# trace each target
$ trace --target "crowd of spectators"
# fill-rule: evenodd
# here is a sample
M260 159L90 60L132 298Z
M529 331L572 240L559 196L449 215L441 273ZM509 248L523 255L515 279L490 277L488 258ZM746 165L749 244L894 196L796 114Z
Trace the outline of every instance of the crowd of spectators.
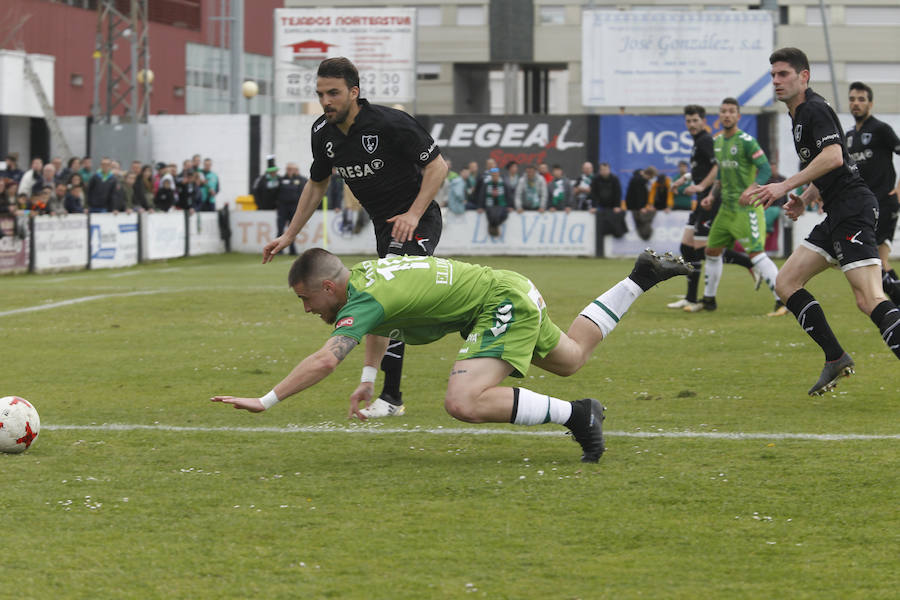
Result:
M201 160L199 153L183 161L180 172L176 164L159 162L154 165L133 161L127 169L114 160L104 156L96 169L90 157L71 157L64 165L61 157L55 157L46 165L41 158L34 158L24 172L19 166L18 154L10 152L0 164L0 214L23 215L61 215L71 213L167 212L171 210L212 211L216 210L216 196L219 192L219 177L212 169L212 159Z

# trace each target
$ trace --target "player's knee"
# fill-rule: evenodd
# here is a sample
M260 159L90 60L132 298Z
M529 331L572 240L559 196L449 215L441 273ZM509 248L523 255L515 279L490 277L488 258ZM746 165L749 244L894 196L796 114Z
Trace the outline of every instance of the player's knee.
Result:
M448 391L445 397L444 405L446 412L455 419L466 422L480 422L477 414L475 398L468 394Z
M799 285L786 274L782 271L779 271L775 283L775 292L779 298L784 302L787 302L788 298L794 294L801 286Z

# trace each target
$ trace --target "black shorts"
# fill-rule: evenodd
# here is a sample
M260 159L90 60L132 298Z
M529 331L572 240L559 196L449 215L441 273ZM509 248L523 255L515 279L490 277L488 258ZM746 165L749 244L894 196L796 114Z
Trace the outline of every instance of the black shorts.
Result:
M890 244L894 237L900 213L900 202L896 195L891 195L886 198L881 199L878 204L879 208L879 214L878 221L875 232L876 244L880 245L885 243Z
M710 209L706 209L701 206L700 200L708 194L708 191L697 195L698 199L696 207L690 214L688 222L688 227L693 227L694 233L694 239L702 241L707 239L713 221L718 212L719 208L721 204L720 200L716 200Z
M385 222L375 223L375 230L377 253L381 259L389 255L405 255L428 256L433 254L442 234L442 217L440 208L433 200L420 219L412 240L401 243L393 239L391 235L393 224Z
M842 199L832 203L824 220L813 229L802 245L818 253L831 263L839 263L843 272L861 266L881 264L877 248L875 234L878 206L874 196L868 189L854 188L852 195L846 193Z

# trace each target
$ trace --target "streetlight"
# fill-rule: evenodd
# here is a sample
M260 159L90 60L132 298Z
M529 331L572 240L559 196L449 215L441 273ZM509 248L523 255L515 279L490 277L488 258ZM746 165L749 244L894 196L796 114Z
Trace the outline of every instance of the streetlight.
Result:
M248 80L244 81L241 88L243 96L247 99L247 108L249 114L250 112L250 103L253 98L258 95L259 89L256 81Z

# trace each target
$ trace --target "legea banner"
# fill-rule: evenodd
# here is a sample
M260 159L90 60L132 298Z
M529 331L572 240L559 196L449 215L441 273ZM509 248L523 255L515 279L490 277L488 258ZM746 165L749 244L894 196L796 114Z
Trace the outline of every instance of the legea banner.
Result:
M514 161L520 165L546 163L550 165L560 164L569 177L575 177L580 173L582 164L587 158L587 132L589 117L583 115L563 116L531 115L499 116L449 115L445 116L425 116L418 119L428 130L440 148L442 155L452 160L453 168L457 171L470 161L477 161L482 169L487 158L493 158L501 168Z
M773 50L774 28L769 10L734 11L584 10L582 22L582 101L585 106L677 106L686 104L717 105L725 95L736 97L741 105L762 106L773 103L768 58Z
M314 9L275 9L274 33L275 97L277 102L311 102L316 100L316 74L319 63L326 58L342 56L351 60L359 70L361 97L383 104L411 102L415 99L416 63L415 33L416 29L416 8L319 8Z

